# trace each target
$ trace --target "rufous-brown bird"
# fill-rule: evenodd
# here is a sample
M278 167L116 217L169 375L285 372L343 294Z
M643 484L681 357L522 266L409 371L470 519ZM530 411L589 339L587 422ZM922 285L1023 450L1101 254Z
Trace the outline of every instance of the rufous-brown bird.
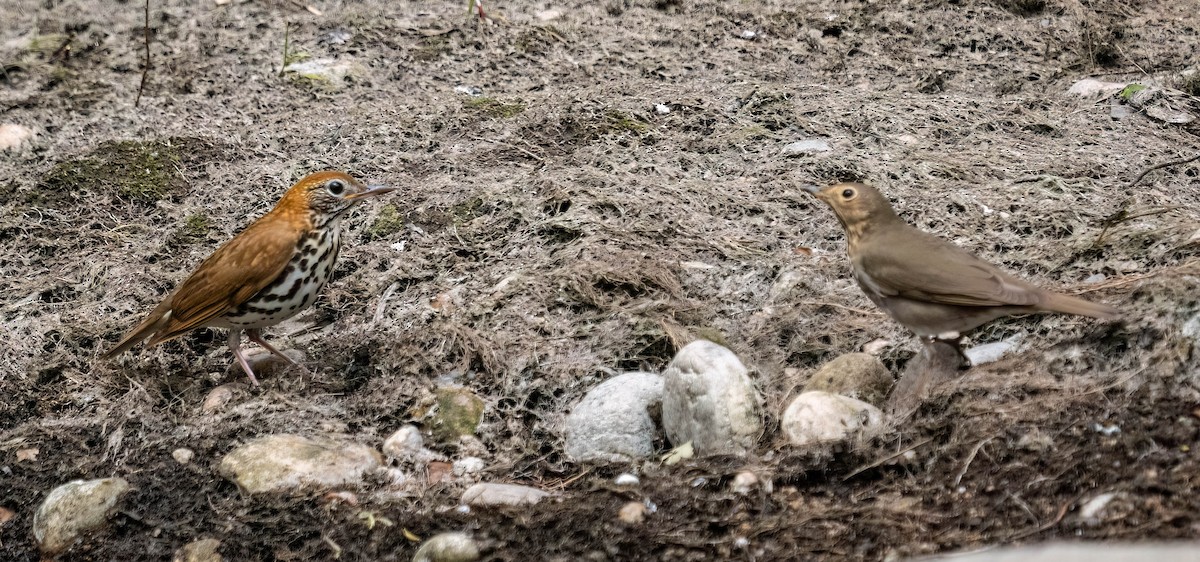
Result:
M391 187L364 185L346 173L335 171L321 171L306 176L289 189L274 208L214 252L140 323L103 357L108 360L149 338L147 346L153 346L179 337L194 329L207 326L229 329L228 346L253 385L258 386L258 381L241 348L241 334L245 330L250 340L291 364L296 363L266 342L259 331L286 320L312 304L321 288L331 278L340 247L340 218L360 200L394 191Z
M965 332L1002 316L1038 312L1056 312L1112 320L1119 316L1118 310L1110 306L1048 291L1012 276L954 244L910 226L897 215L885 197L874 187L860 183L840 183L823 189L815 186L803 188L833 209L847 236L847 249L857 282L868 298L898 322L922 338L949 342L957 348L958 341Z

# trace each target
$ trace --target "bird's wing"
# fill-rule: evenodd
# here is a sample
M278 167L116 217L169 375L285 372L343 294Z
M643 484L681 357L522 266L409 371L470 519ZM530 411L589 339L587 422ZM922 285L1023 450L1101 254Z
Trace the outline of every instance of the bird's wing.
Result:
M1039 303L1041 290L1004 272L951 243L909 226L902 232L891 232L892 236L876 238L856 259L856 273L867 278L863 281L886 297L900 297L920 301L963 306L1027 306Z
M160 343L207 324L247 301L279 276L292 258L303 233L299 229L287 228L260 220L221 247L203 262L172 294L170 323L152 339L149 345Z

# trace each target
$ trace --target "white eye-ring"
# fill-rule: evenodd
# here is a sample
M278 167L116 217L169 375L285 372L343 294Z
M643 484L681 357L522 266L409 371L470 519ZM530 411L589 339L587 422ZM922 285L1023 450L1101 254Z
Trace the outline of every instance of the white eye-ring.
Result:
M326 185L327 189L332 195L339 196L345 191L345 184L340 180L330 180Z
M848 188L842 191L841 195L844 200L849 200L853 198L856 194L855 189Z

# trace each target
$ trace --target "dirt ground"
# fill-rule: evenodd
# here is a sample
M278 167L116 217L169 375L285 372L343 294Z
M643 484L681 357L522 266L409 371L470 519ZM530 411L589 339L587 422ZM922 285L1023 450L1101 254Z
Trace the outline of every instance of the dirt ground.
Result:
M1178 106L1200 114L1200 14L1186 2L1049 0L753 1L608 0L564 3L490 2L483 24L460 2L353 2L261 0L151 2L152 69L136 108L144 51L140 2L6 0L0 18L0 122L30 126L38 136L23 148L0 153L0 355L0 505L16 515L0 527L0 560L37 560L31 515L50 489L71 479L122 476L135 486L109 528L74 548L63 560L163 560L188 541L213 536L228 560L407 560L418 546L404 536L465 529L482 542L486 560L877 560L1057 539L1140 540L1200 538L1200 161L1164 167L1131 184L1146 168L1197 154L1199 125L1166 123L1137 110L1115 120L1109 102L1066 94L1082 78L1170 87ZM1038 283L1119 306L1128 317L1116 325L1054 315L998 321L972 334L976 344L1024 334L1020 350L942 389L909 419L870 443L817 450L788 447L776 417L816 366L879 338L891 341L880 357L897 374L917 348L909 335L871 306L852 281L837 220L798 186L859 179L880 185L907 219ZM310 373L276 373L214 415L199 408L214 385L240 381L220 334L209 330L105 364L97 358L212 250L264 211L301 175L330 166L404 189L350 217L335 279L310 311L269 332L280 345L306 351ZM374 445L404 423L423 424L437 383L463 383L485 399L486 478L557 491L560 498L531 508L455 512L463 483L424 484L401 496L366 485L357 508L309 497L246 496L215 472L221 456L247 438L270 433L341 433ZM766 401L767 429L751 456L595 467L573 463L563 455L561 420L587 389L623 370L661 370L679 347L701 336L728 344L749 365ZM279 74L285 59L348 62L345 83ZM621 524L616 510L631 499L657 506L642 524ZM729 491L732 475L749 468L765 483L747 496ZM832 151L793 155L784 146L805 139L826 139ZM1091 519L1079 515L1084 502L1110 491L1118 498ZM636 492L611 485L626 470L643 479ZM169 453L180 446L194 449L197 460L183 467ZM364 510L395 523L367 528Z

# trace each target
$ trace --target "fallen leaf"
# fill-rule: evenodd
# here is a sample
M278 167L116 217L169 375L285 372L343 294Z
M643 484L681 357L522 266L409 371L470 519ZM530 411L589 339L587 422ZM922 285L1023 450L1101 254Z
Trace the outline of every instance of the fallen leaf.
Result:
M811 248L802 246L793 247L793 252L797 255L810 256L814 253Z
M25 461L31 461L36 460L40 452L38 448L27 448L16 451L16 458L18 462Z
M674 448L662 457L662 462L668 466L676 464L680 461L693 458L694 454L693 442L689 441L684 444Z
M16 517L16 512L13 511L6 508L0 507L0 527L1 527Z
M332 503L336 502L343 503L353 506L357 506L359 502L356 494L348 491L341 491L337 492L330 492L324 495L324 499Z
M417 535L413 533L406 528L403 528L402 531L403 536L408 540L415 543L421 541L421 538Z
M447 462L437 461L428 462L427 469L427 475L428 483L431 484L450 480L452 473L452 464Z

